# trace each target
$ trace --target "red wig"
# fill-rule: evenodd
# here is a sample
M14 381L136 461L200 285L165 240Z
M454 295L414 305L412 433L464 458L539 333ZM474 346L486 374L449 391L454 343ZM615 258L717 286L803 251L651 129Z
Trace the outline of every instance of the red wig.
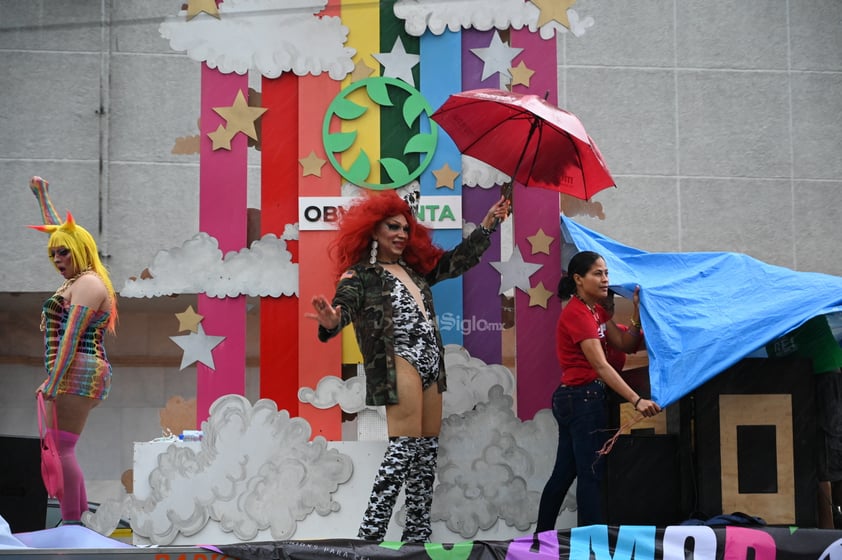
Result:
M331 243L329 249L336 265L337 278L351 266L363 260L367 261L370 255L371 244L377 225L382 221L393 216L404 215L410 228L408 239L402 258L413 269L423 274L427 274L436 264L445 250L433 245L430 231L427 227L417 221L406 202L393 190L371 191L340 214L338 234Z

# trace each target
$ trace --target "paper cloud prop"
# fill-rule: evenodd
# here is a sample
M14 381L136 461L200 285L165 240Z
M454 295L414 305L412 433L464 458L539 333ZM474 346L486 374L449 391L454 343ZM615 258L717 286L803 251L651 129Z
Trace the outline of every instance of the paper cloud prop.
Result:
M557 426L549 408L539 411L531 421L523 422L514 415L512 397L505 394L501 386L496 385L488 391L487 402L478 403L473 409L463 414L453 414L443 420L440 442L438 482L434 492L432 520L445 522L448 529L467 539L472 538L480 530L487 530L500 520L524 533L537 520L538 504L543 486L549 477L554 461L553 449L558 437Z
M487 164L477 159L470 156L462 155L462 177L463 185L470 187L477 187L485 189L489 189L509 181L510 177Z
M349 480L353 471L351 457L328 448L326 440L318 435L310 441L311 427L303 418L290 418L288 411L278 411L273 400L261 399L252 406L246 398L238 395L225 395L213 403L209 419L202 424L203 438L200 451L174 444L158 457L158 466L149 474L150 496L143 500L133 498L130 515L133 531L157 545L171 544L180 534L189 536L198 532L211 520L218 522L223 531L232 533L241 541L253 540L261 530L269 529L272 539L283 540L293 536L298 522L314 512L324 516L339 510L340 505L331 498L339 486Z
M521 0L487 0L480 2L473 0L450 0L446 2L439 0L398 0L393 7L396 17L404 20L407 33L414 36L421 36L428 28L434 35L440 35L447 29L454 32L462 28L484 31L492 29L520 29L527 25L532 31L536 30L539 11L535 5Z
M320 409L326 409L338 405L346 413L356 413L365 409L365 378L358 375L345 381L335 376L327 376L320 379L315 390L305 387L299 389L298 396L300 401L311 404Z
M186 52L191 59L205 63L211 68L218 68L223 74L234 73L243 75L252 68L268 78L277 78L284 72L291 71L300 76L309 74L316 75L327 72L333 80L341 80L355 68L352 58L356 50L344 46L349 31L336 16L315 16L327 6L327 0L226 0L218 5L219 18L201 13L187 22L185 9L176 16L169 16L159 27L160 35L169 41L173 50Z
M393 8L396 17L405 20L405 31L414 36L422 36L427 29L435 35L440 35L446 30L457 31L461 28L485 31L492 29L502 30L527 28L533 32L537 30L540 11L535 4L522 0L487 0L480 2L473 0L398 0ZM586 18L581 21L575 11L568 10L570 30L577 37L582 35L586 28L593 25L593 18ZM556 33L565 33L569 30L556 21L551 21L540 27L540 36L544 39L553 39Z
M229 253L223 258L216 239L203 232L199 233L179 247L157 253L148 269L153 278L127 280L120 293L124 297L149 297L185 293L204 293L210 297L235 297L241 295L268 297L292 296L298 294L298 264L291 261L291 253L287 250L284 238L290 239L297 235L294 228L288 226L283 238L279 239L273 234L267 234L262 238L252 243L251 248Z
M514 377L509 369L499 364L490 365L477 358L472 357L468 351L462 346L450 344L445 346L445 363L447 374L448 390L443 393L443 417L469 412L479 403L487 401L490 388L498 385L506 395L512 395L515 384Z

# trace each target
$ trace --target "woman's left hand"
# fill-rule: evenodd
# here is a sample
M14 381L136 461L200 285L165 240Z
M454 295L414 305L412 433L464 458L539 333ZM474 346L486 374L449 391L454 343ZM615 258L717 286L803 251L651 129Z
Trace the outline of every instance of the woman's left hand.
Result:
M499 200L493 205L491 207L481 223L482 226L487 229L494 229L498 222L505 221L509 214L510 213L511 201L505 197L501 196Z

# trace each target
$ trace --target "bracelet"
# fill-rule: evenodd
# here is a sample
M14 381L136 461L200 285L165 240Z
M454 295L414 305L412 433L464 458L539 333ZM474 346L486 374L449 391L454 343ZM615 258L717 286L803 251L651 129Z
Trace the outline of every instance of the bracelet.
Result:
M485 236L490 236L494 233L495 229L491 229L487 228L481 223L480 223L479 227L483 234L487 235Z
M640 320L636 320L632 317L630 317L629 320L630 325L639 329L642 327Z
M634 406L635 411L637 411L637 407L639 403L642 399L642 396L639 396L637 400L635 402L633 406Z

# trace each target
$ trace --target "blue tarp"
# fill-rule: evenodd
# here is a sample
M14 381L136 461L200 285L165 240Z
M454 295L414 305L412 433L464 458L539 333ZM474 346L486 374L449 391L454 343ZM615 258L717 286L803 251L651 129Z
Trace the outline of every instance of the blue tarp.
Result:
M662 406L671 404L734 364L817 315L842 312L842 277L818 273L802 272L768 264L743 254L724 252L652 253L623 245L562 216L561 223L566 242L578 249L597 252L605 258L612 288L625 297L630 297L636 284L640 286L641 317L649 359L649 373L653 399Z

